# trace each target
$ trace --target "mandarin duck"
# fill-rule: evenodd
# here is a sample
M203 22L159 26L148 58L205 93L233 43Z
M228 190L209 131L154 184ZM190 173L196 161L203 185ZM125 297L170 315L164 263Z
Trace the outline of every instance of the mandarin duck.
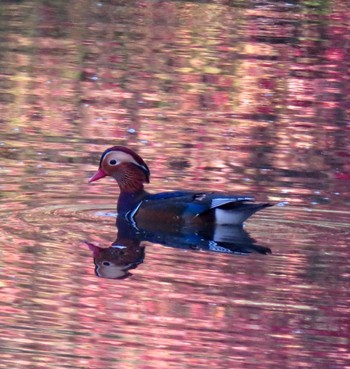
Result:
M138 225L144 222L153 222L184 225L185 224L191 225L207 223L213 223L217 225L230 225L241 226L243 222L256 212L272 205L268 203L254 203L254 197L228 194L217 192L202 192L180 191L166 192L151 194L144 190L144 183L150 183L150 170L142 158L131 149L121 146L113 146L104 151L101 156L98 171L89 179L89 183L96 181L107 176L113 177L119 185L120 193L117 205L118 215Z

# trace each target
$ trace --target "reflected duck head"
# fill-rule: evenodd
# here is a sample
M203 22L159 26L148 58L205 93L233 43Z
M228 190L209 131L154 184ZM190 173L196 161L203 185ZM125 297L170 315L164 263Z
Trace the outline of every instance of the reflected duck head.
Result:
M133 275L128 271L137 268L137 266L143 262L145 255L144 247L141 247L138 241L136 245L134 240L126 240L125 245L118 244L114 244L110 247L104 248L84 240L84 242L92 252L95 266L95 273L98 277L110 279L124 279Z
M113 177L117 182L121 190L121 191L130 192L141 190L143 189L143 183L149 183L150 175L150 171L148 167L141 157L132 150L122 146L113 146L104 151L101 157L98 171L89 179L89 184L107 176Z

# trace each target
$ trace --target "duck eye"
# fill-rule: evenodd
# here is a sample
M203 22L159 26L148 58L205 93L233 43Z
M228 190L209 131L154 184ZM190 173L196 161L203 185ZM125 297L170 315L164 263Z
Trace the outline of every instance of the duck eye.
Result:
M109 164L112 165L116 165L117 163L118 162L114 159L113 159L109 161Z
M108 266L111 264L109 262L105 261L103 263L104 266Z

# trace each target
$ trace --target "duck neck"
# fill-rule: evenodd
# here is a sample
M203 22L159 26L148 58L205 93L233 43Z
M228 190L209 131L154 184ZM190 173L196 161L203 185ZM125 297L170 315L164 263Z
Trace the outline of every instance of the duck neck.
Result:
M143 190L141 190L137 192L122 192L120 193L117 205L117 212L119 215L124 214L131 210L132 210L145 198L148 193L142 189Z
M118 172L113 176L117 182L119 186L120 190L120 194L118 202L117 209L118 213L124 213L134 208L148 193L144 190L144 186L143 184L146 180L145 173L136 166L129 163L125 163L120 165Z

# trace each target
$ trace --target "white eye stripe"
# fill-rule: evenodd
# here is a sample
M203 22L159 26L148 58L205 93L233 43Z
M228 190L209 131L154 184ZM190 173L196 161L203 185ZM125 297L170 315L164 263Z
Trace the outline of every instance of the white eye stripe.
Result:
M110 166L116 166L122 163L131 163L136 165L141 168L144 172L149 173L149 170L145 164L138 163L131 155L120 151L110 151L112 152L108 152L102 157L101 162L102 166L104 164Z
M142 165L138 164L137 163L138 166L144 170L144 171L149 172L149 169Z

